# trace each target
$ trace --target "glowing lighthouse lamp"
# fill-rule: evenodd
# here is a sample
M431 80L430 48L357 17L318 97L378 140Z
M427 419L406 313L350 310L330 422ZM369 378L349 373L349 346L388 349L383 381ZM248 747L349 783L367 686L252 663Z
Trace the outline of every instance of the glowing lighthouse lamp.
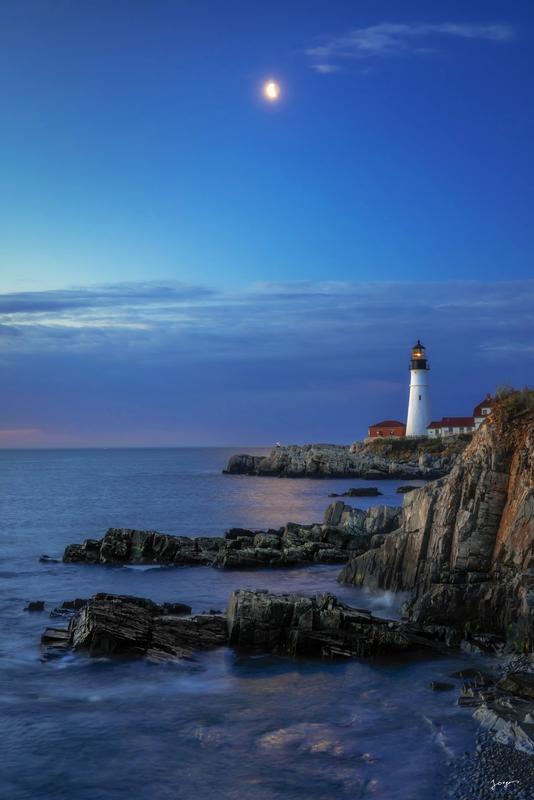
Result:
M410 386L408 410L406 429L406 436L427 436L427 427L430 421L429 381L428 376L429 367L424 346L418 341L411 351L410 374Z

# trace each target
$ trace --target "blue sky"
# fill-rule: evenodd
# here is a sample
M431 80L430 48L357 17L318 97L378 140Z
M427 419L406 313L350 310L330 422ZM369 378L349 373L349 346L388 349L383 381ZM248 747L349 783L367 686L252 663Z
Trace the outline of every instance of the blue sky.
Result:
M498 382L531 383L534 226L534 96L534 8L526 2L260 2L182 0L89 2L16 0L0 7L0 176L0 363L4 386L0 399L0 444L232 444L316 440L349 441L362 435L375 416L404 417L407 391L407 350L419 335L430 347L435 415L464 413ZM259 93L263 79L274 76L282 86L281 102L267 105Z

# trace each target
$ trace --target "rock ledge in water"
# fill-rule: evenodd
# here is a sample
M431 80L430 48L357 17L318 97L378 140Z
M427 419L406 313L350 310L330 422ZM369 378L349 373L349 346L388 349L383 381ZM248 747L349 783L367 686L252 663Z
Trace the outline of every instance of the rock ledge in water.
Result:
M191 658L196 650L205 650L224 645L227 640L226 618L222 615L204 614L193 616L183 616L184 609L190 612L190 607L183 604L157 604L145 598L100 593L89 599L70 621L68 629L47 629L43 635L41 642L45 649L45 658L61 653L68 649L86 651L91 657L145 657L153 661L172 661Z
M192 658L196 650L206 650L229 644L237 647L295 656L342 657L365 657L383 653L395 653L424 648L443 648L434 635L401 622L374 617L370 612L349 607L330 594L310 598L298 595L277 595L238 589L231 594L227 616L217 613L186 616L176 614L174 609L189 608L180 604L157 604L145 598L105 594L97 594L78 610L67 628L47 628L41 639L44 660L64 654L69 650L85 651L92 657L111 657L146 658L155 662L173 661Z
M400 439L396 441L375 440L370 442L357 442L351 445L318 444L281 446L274 448L268 456L253 456L246 454L236 454L230 458L224 473L232 474L287 477L328 478L342 478L347 477L369 479L433 479L447 474L471 437L459 436L438 440Z
M438 643L424 632L404 623L373 616L370 612L349 607L330 594L324 594L311 598L293 594L285 595L273 595L263 591L237 590L231 594L228 611L228 625L230 645L298 656L341 657L366 657L378 654L400 652L430 647L439 647Z
M399 526L402 510L385 506L374 507L363 511L338 502L327 508L323 525L300 525L290 522L282 530L252 531L236 528L229 530L225 537L197 537L174 536L153 531L110 528L102 539L87 539L84 543L68 545L62 559L67 563L114 564L203 565L226 568L285 567L304 563L345 563L351 554L363 553L369 548L374 534L388 532Z

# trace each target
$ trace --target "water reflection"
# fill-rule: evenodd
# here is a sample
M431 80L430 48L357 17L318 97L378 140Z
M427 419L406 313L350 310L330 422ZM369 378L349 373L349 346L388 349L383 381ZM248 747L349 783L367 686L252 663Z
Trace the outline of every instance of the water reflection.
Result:
M153 528L180 534L220 534L227 526L276 527L290 520L306 523L321 520L331 491L341 492L359 481L310 481L224 476L219 473L231 451L212 450L0 452L1 548L0 621L4 635L0 642L0 736L4 745L0 795L11 800L172 800L182 797L269 800L381 798L391 800L438 796L443 788L450 755L470 748L474 724L469 714L454 705L454 696L429 691L429 680L442 680L462 663L459 659L427 658L342 662L293 661L286 658L219 651L200 655L195 662L171 665L91 660L81 654L45 664L39 661L38 641L48 615L24 613L23 607L29 599L45 599L48 610L64 600L106 591L188 602L196 612L225 606L230 590L241 587L310 593L332 591L350 604L386 615L397 615L400 598L391 594L373 595L337 584L338 566L320 565L296 569L228 572L208 568L138 569L38 563L40 553L60 554L67 543L102 534L111 525ZM395 482L376 483L384 494L379 502L399 503ZM377 503L375 498L350 501L363 507Z

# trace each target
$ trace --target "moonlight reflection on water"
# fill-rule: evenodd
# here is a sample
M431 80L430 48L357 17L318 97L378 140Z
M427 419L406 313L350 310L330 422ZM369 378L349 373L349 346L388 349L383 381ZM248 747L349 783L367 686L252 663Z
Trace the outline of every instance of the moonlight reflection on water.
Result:
M348 603L386 615L397 615L400 599L391 594L373 595L337 584L338 565L319 565L307 568L229 572L205 568L128 568L38 563L40 553L59 556L67 543L102 534L109 525L154 528L173 534L220 534L228 526L276 527L287 521L320 522L330 493L364 483L352 480L316 481L224 476L220 474L230 451L215 450L66 451L0 452L0 491L3 498L0 609L3 636L0 645L0 734L4 743L0 795L11 800L109 800L193 797L201 799L247 797L259 800L378 797L394 800L430 796L438 797L446 781L449 756L472 748L475 726L469 713L454 706L455 694L432 693L427 682L443 679L466 659L440 658L338 662L296 661L287 658L220 651L202 654L192 663L157 666L141 662L92 661L81 654L45 664L39 661L38 640L49 615L23 612L27 600L44 599L48 610L64 600L106 591L188 602L195 612L224 607L230 590L240 587L302 592L333 591ZM384 494L378 501L397 504L396 482L377 484ZM363 506L376 504L376 499L359 498L350 502Z

